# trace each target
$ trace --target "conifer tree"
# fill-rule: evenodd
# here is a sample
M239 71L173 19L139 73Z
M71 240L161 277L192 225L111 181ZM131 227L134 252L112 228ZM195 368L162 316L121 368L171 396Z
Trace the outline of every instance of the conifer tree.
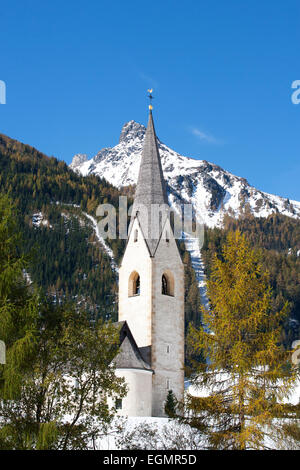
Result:
M172 390L169 390L167 396L167 398L165 404L165 412L169 418L174 418L176 414L176 399Z
M16 210L10 198L2 194L0 198L0 339L5 343L7 351L6 366L0 366L0 397L11 398L16 397L20 391L21 381L24 371L30 367L30 359L33 352L36 336L36 326L38 311L38 299L36 295L28 286L26 280L26 269L28 260L21 251L21 235L16 224Z
M190 327L188 344L192 355L197 356L202 350L207 360L207 364L192 361L193 374L191 379L194 387L207 390L206 396L187 396L185 421L206 434L209 448L220 449L259 449L268 448L273 437L285 432L279 418L287 415L287 411L282 401L290 396L296 381L297 373L290 363L291 356L281 345L282 324L286 315L288 306L277 312L272 311L272 293L268 283L268 273L263 271L258 253L251 249L249 244L241 232L229 232L221 257L215 256L212 264L211 275L207 285L208 296L210 303L209 309L202 307L204 328ZM296 411L289 407L289 418Z

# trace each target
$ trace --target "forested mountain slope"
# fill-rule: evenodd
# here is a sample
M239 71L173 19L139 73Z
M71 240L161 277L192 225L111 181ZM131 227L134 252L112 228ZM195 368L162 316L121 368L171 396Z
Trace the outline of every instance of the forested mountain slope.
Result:
M102 203L110 203L118 210L119 195L129 195L129 205L132 201L130 197L132 189L119 190L98 176L92 175L85 177L75 173L63 162L53 157L48 157L35 149L0 134L0 191L9 194L16 204L19 214L19 223L22 230L26 250L33 253L32 262L27 273L28 278L50 294L60 299L72 299L84 304L87 309L96 310L97 314L105 318L117 319L117 273L115 267L120 261L125 245L125 240L105 240L113 254L113 260L108 253L108 249L100 243L89 215L95 218L96 207ZM187 323L192 317L199 322L199 307L200 301L195 274L191 266L189 254L185 250L182 242L181 249L186 265L186 299Z

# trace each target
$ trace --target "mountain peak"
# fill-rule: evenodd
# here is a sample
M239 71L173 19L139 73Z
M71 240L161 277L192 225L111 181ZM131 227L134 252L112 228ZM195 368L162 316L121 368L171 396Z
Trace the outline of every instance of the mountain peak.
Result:
M143 141L145 134L146 130L145 126L142 125L138 123L133 120L130 121L126 123L125 123L122 129L119 140L119 143L127 143L133 139L139 138L138 139L142 141Z
M86 154L81 154L79 153L75 155L74 156L70 165L68 166L73 169L80 166L85 162L89 159L88 158Z

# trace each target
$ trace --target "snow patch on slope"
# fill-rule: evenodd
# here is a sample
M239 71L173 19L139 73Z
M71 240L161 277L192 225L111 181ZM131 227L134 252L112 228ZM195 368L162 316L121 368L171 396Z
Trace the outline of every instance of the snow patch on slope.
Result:
M90 220L91 222L97 238L100 243L110 258L111 262L112 269L116 272L118 272L118 267L116 263L115 262L113 252L109 246L108 246L103 238L100 234L96 219L90 215L85 212L83 212L84 216Z
M102 236L101 237L97 223L96 219L92 216L85 212L81 212L91 223L93 229L97 238L104 250L110 258L113 271L118 272L118 267L114 259L113 251L111 249L106 243ZM62 203L58 201L56 201L57 206L58 205L69 206L76 208L80 208L80 206L76 204L66 203ZM63 212L61 214L65 219L69 219L69 215ZM84 225L83 224L82 220L78 217L80 225ZM74 213L73 216L77 216Z
M37 212L39 213L34 213L32 216L32 225L35 227L45 226L49 228L52 228L52 226L49 222L45 217L42 212Z
M200 293L201 303L208 309L208 299L206 293L206 278L204 270L204 264L201 255L201 250L199 240L195 238L191 238L187 233L184 233L184 240L187 251L190 253L192 266L195 271L197 282L198 280L198 285Z

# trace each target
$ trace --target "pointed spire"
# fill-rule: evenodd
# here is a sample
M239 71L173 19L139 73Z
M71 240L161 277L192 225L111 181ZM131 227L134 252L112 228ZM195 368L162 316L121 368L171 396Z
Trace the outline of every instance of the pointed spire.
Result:
M151 255L153 255L161 233L162 223L158 221L156 216L153 216L153 210L159 205L168 205L168 199L157 142L152 113L150 108L148 123L143 148L135 196L132 214L132 221L137 213L139 222L148 246ZM155 232L155 227L158 223L160 225ZM154 232L156 234L153 239Z
M168 201L161 163L159 152L157 144L157 139L154 126L152 113L150 109L148 124L145 137L138 179L135 196L135 204L141 203L146 204L168 204Z

